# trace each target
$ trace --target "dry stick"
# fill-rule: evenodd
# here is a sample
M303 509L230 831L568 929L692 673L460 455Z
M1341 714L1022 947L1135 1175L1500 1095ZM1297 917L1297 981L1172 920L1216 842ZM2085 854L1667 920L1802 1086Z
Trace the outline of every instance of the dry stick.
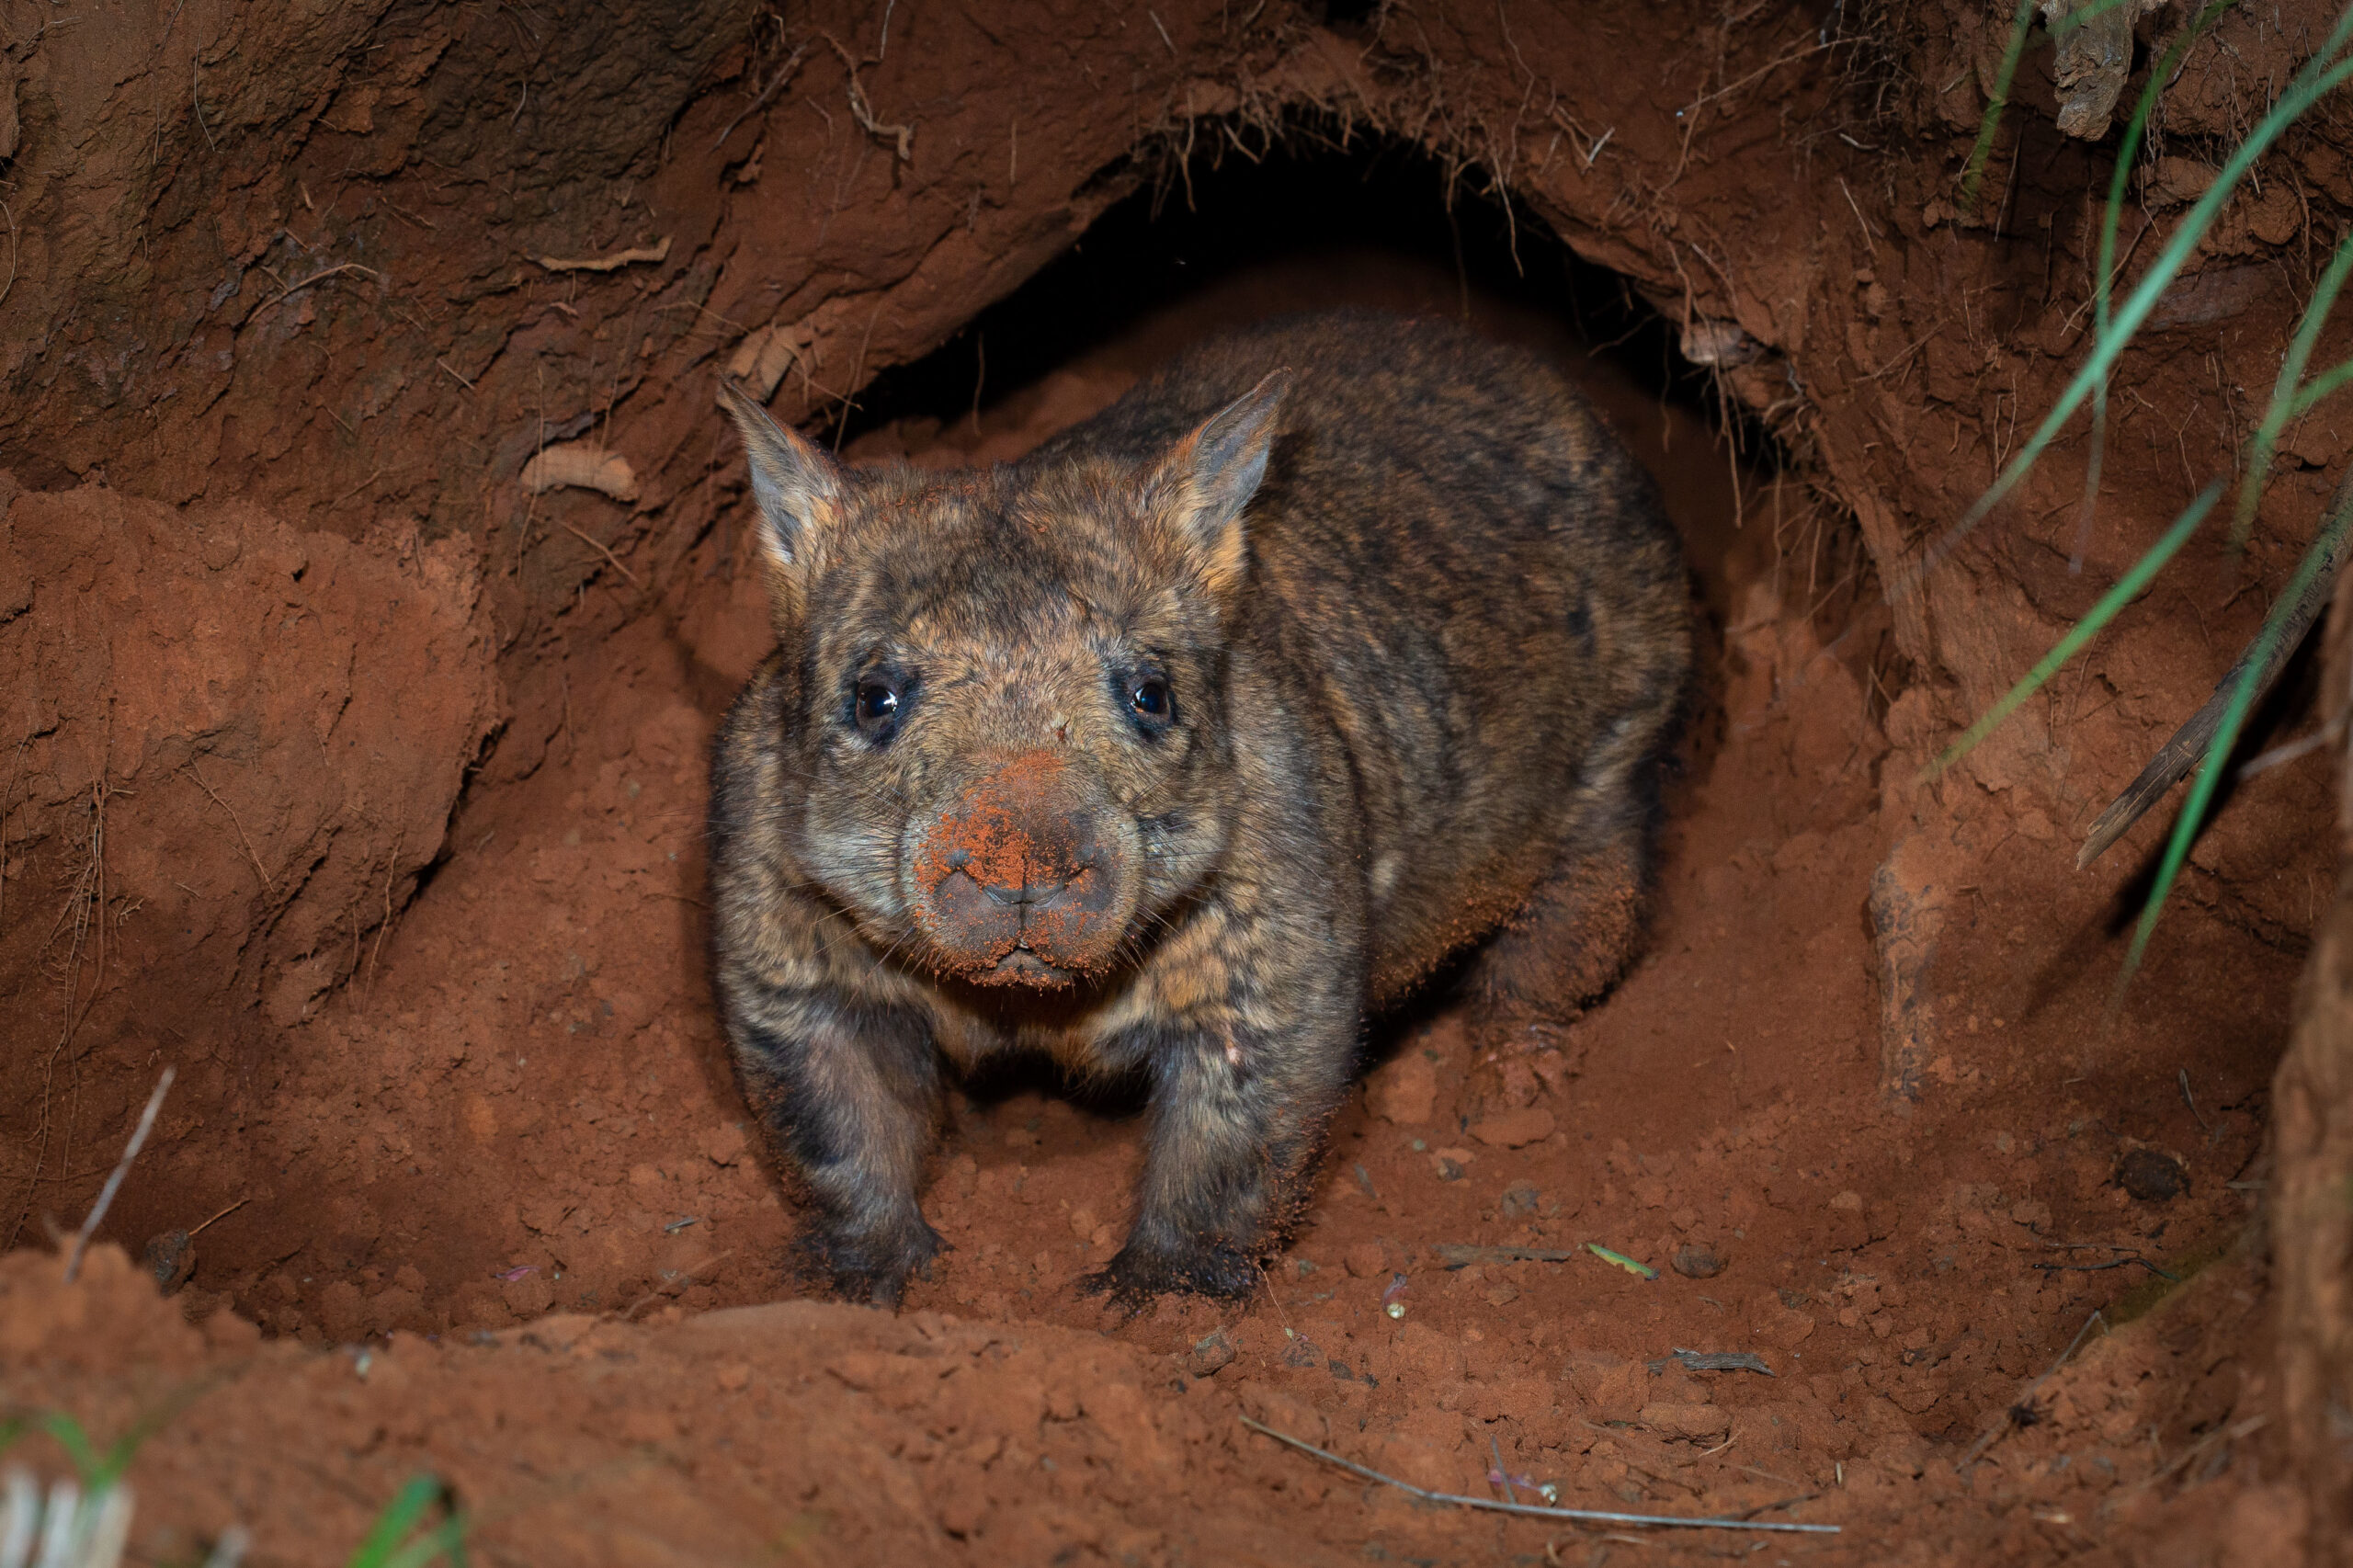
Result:
M626 565L605 545L569 523L559 520L559 524L576 538L597 550L634 586L639 581Z
M235 812L199 775L192 756L188 764L188 771L207 795L228 814L267 894L274 892L270 879Z
M2192 1093L2188 1073L2186 1067L2178 1071L2178 1082L2185 1101L2202 1130L2211 1134L2213 1128L2196 1105Z
M2076 859L2077 869L2084 869L2129 831L2169 790L2195 768L2215 737L2261 641L2261 632L2222 676L2207 702L2172 736L2094 824ZM2348 546L2343 536L2308 584L2259 668L2249 710L2260 704L2327 604ZM2330 513L2353 506L2353 474L2339 488Z
M176 1075L175 1068L166 1065L123 1153L81 1228L65 1268L64 1282L74 1283L87 1245L105 1215L153 1126L166 1093Z
M2095 1310L2068 1346L2044 1373L2032 1383L2007 1409L2013 1410L2029 1404L2040 1388L2063 1368L2096 1324L2106 1324L2102 1311ZM1958 1467L1964 1474L1984 1451L2016 1425L2006 1412L1999 1424L1984 1435Z
M285 287L282 292L267 303L274 304L300 290L337 274L347 272L358 272L382 282L382 275L375 270L358 263L343 263L324 268Z
M188 1231L187 1234L192 1238L215 1222L250 1202L250 1196L241 1198Z
M0 302L4 302L8 293L12 290L17 270L17 232L13 214L5 202L0 202L0 214L5 214L7 222L10 244L10 261L8 277L5 284L0 284Z
M1493 1474L1497 1483L1501 1485L1506 1494L1506 1500L1516 1505L1518 1500L1500 1453L1499 1439L1491 1432L1490 1441L1494 1468Z
M743 120L765 106L807 53L808 44L804 42L794 50L756 98L728 124L711 144L711 151L716 152Z
M1716 1517L1695 1517L1579 1509L1502 1502L1492 1499L1427 1490L1377 1471L1242 1415L1241 1423L1254 1430L1373 1482L1391 1486L1426 1501L1519 1515L1598 1523L1684 1528L1715 1528L1782 1533L1840 1534L1839 1526Z

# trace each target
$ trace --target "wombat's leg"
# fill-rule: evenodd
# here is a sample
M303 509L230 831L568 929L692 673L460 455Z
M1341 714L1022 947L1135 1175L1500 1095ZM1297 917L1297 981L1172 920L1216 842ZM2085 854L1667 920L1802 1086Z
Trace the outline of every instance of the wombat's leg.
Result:
M1153 1123L1135 1221L1122 1249L1091 1283L1131 1306L1161 1292L1186 1291L1237 1299L1256 1288L1257 1264L1302 1197L1302 1182L1329 1112L1342 1095L1353 1047L1354 1009L1335 997L1341 1022L1318 1021L1286 1040L1248 1040L1233 1028L1169 1031L1150 1053L1155 1081Z
M1599 843L1573 849L1479 955L1471 990L1497 1031L1518 1034L1532 1025L1565 1023L1616 982L1632 958L1641 932L1646 902L1647 834L1640 824L1622 824Z
M815 1211L797 1246L809 1268L844 1296L889 1303L897 1301L909 1273L927 1274L942 1243L920 1212L915 1190L938 1120L939 1092L938 1058L927 1020L911 1009L880 1006L822 991L790 992L761 989L731 1000L729 1024L747 1096L798 1169Z

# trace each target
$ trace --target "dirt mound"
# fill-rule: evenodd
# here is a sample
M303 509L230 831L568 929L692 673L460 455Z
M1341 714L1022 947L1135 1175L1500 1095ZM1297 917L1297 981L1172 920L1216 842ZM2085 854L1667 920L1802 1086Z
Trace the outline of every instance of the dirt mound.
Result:
M1849 1530L1773 1560L2287 1562L2300 1544L2264 1347L2268 1088L2330 872L2332 795L2316 760L2236 782L2120 1005L2112 986L2158 822L2081 876L2074 838L2244 648L2306 542L2346 443L2326 404L2291 431L2246 552L2205 539L1963 766L1924 781L1922 767L2099 595L2236 449L2353 185L2325 115L2266 163L2116 373L2101 506L2083 523L2084 449L2064 440L2012 504L1930 573L1921 563L2080 361L2108 151L2059 134L2046 56L2031 55L1972 213L1954 201L2007 35L2009 7L1238 6L1173 0L1125 16L825 1L783 10L356 5L317 15L190 2L119 29L60 17L0 36L5 335L0 495L0 1191L20 1255L0 1261L0 1400L70 1409L103 1433L190 1389L139 1461L142 1551L185 1560L233 1520L278 1561L335 1560L412 1470L448 1477L489 1546L516 1560L1622 1560L1621 1543L1408 1506L1238 1431L1247 1411L1421 1483L1678 1514L1779 1505ZM1521 1052L1472 1041L1440 1001L1372 1041L1367 1092L1338 1118L1306 1224L1248 1303L1113 1320L1071 1287L1113 1248L1140 1146L1136 1109L1017 1076L959 1094L926 1202L951 1251L899 1319L787 1299L794 1205L749 1133L705 994L701 826L710 728L767 640L735 458L710 392L732 368L852 458L1009 458L1214 325L1338 300L1458 314L1572 364L1665 488L1710 617L1709 673L1674 789L1648 952L1605 1005ZM2165 147L2119 239L2131 272L2335 10L2232 7L2167 90ZM192 1276L167 1302L114 1252L63 1289L40 1227L82 1215L165 1063L180 1082L104 1233L125 1245L200 1224ZM1677 1536L1645 1551L1699 1557L1755 1543ZM1697 1370L1677 1350L1755 1356L1765 1369ZM598 483L542 488L559 446ZM2303 721L2292 678L2263 738ZM2143 16L2142 59L2183 17Z
M1837 1563L2076 1555L2122 1562L2277 1562L2301 1531L2297 1499L2276 1486L2247 1489L2226 1513L2166 1503L2159 1487L2185 1471L2219 1471L2262 1422L2238 1405L2253 1278L2244 1259L2215 1269L2175 1302L2092 1347L1990 1426L1965 1479L1886 1423L1835 1460L1836 1416L1802 1400L1712 1401L1754 1374L1662 1372L1608 1354L1552 1351L1537 1377L1420 1323L1393 1326L1377 1370L1327 1371L1301 1337L1240 1352L1224 1334L1168 1352L1061 1328L790 1301L699 1314L559 1314L503 1333L316 1350L271 1340L225 1311L192 1326L124 1253L101 1245L68 1287L52 1255L24 1250L0 1262L0 1395L19 1407L70 1410L99 1443L152 1422L135 1460L133 1553L151 1561L192 1558L243 1526L256 1562L332 1562L348 1551L411 1475L438 1475L468 1514L470 1547L494 1560L602 1563L760 1562L779 1553L837 1562L1271 1563L1608 1554L1623 1532L1430 1509L1251 1432L1242 1415L1421 1484L1487 1492L1490 1471L1524 1491L1550 1483L1478 1437L1534 1410L1574 1433L1580 1477L1557 1489L1565 1506L1836 1522L1841 1534L1770 1540L1779 1556ZM1365 1417L1383 1389L1422 1387L1423 1416L1386 1433ZM1742 1537L1697 1532L1652 1539L1662 1560L1713 1560ZM40 1440L20 1457L61 1468L65 1455Z
M12 1236L111 1164L127 1108L142 1102L161 1060L176 1062L184 1080L157 1144L236 1145L239 1103L268 1072L274 1031L300 1023L332 987L367 971L423 870L438 859L462 778L501 714L473 551L465 540L420 541L412 527L388 526L364 542L297 531L250 506L170 507L95 487L28 494L0 475L0 663L13 673L0 707L9 754L0 818L6 908L0 915L0 1179ZM126 1199L134 1217L147 1209L143 1182Z

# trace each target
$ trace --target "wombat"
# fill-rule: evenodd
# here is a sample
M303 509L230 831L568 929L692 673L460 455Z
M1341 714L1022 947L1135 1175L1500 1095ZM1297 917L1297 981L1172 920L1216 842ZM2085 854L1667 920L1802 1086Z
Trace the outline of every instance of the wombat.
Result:
M717 991L743 1085L813 1203L801 1256L835 1290L890 1302L942 1246L917 1203L947 1069L1010 1050L1043 1051L1079 1074L1146 1074L1153 1102L1148 1147L1128 1239L1094 1284L1130 1304L1165 1290L1242 1296L1299 1205L1322 1125L1345 1092L1366 1021L1478 942L1468 977L1491 1006L1531 1021L1597 995L1631 955L1656 804L1655 776L1688 678L1689 602L1677 544L1643 475L1573 390L1536 358L1436 322L1343 312L1290 318L1202 345L1018 462L943 473L839 466L730 382L723 392L746 446L779 643L738 698L717 741L710 834Z

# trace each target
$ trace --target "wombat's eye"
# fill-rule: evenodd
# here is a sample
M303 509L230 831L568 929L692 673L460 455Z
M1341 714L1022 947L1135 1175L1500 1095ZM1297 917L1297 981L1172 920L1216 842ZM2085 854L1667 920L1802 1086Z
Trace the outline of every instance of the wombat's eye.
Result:
M1174 718L1173 696L1165 680L1154 674L1134 677L1130 683L1129 702L1132 712L1148 729L1165 728Z
M901 694L895 684L881 676L870 675L858 681L853 699L853 711L858 728L868 739L879 742L887 740L895 729L901 708Z

